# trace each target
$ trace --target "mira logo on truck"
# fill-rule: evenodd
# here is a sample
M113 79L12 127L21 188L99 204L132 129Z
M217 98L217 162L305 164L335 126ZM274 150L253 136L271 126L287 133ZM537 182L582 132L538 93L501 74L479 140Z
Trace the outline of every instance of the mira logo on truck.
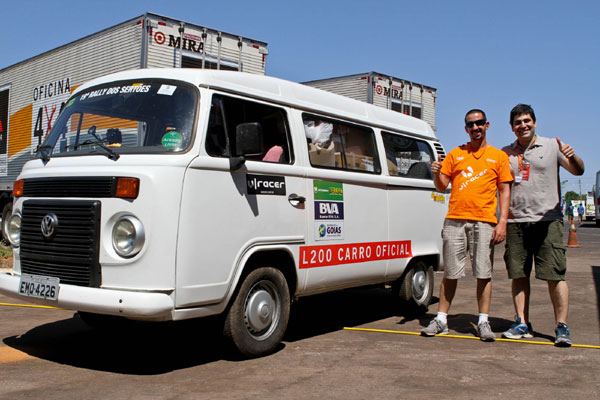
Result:
M204 44L201 37L184 33L183 38L175 35L169 34L167 39L165 34L160 31L156 31L153 36L156 43L160 45L165 45L165 43L168 47L179 48L191 51L198 53L203 53L204 48Z

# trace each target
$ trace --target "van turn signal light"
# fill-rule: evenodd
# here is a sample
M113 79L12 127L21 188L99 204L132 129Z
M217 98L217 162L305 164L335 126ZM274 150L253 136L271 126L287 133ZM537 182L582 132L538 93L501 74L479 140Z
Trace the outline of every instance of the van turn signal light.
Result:
M117 183L116 188L115 197L120 198L126 198L133 199L137 198L139 191L139 179L136 178L120 177L117 179Z
M16 180L13 184L13 198L17 198L22 196L23 194L24 184L24 180Z

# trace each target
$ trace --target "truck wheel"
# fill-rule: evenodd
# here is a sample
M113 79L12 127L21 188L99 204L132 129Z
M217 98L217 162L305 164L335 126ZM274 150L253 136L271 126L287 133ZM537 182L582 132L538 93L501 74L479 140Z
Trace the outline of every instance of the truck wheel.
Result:
M290 296L287 282L283 274L275 268L265 267L252 271L244 280L227 314L224 325L224 334L241 354L250 358L268 354L276 350L286 330L290 312Z
M424 314L427 310L432 298L434 282L433 272L433 268L427 265L423 262L419 261L410 268L405 275L400 285L398 294L403 307L406 307L409 312L417 315Z
M3 207L2 214L1 231L2 237L1 239L7 244L9 244L8 234L7 230L8 226L8 222L10 218L12 215L12 210L13 204L14 203L10 202Z

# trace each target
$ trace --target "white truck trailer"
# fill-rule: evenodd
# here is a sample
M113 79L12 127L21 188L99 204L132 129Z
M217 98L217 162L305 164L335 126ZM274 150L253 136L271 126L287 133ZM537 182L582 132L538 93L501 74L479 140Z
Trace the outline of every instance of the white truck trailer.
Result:
M303 84L362 101L418 118L427 122L433 130L437 130L435 119L435 106L437 94L437 89L429 86L376 72L365 73L304 82Z
M267 43L150 13L137 17L0 70L0 210L2 214L2 233L5 234L5 224L11 212L13 183L25 163L34 157L39 146L45 139L55 122L66 101L77 87L92 79L109 73L140 68L166 67L218 69L233 70L264 75L267 51Z

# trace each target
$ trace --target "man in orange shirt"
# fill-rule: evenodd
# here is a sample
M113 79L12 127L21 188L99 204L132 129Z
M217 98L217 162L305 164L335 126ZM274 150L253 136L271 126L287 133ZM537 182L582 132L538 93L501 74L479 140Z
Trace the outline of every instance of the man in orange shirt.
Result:
M491 282L494 245L504 241L506 234L506 228L510 198L510 183L513 179L506 154L488 144L486 140L486 132L489 126L485 113L477 108L467 112L465 119L465 129L470 138L470 142L452 150L442 162L440 157L431 166L436 189L441 192L445 191L449 183L452 183L451 196L442 234L443 238L444 276L440 288L438 315L420 332L425 336L433 336L437 334L448 334L447 315L457 287L457 280L465 275L466 256L469 255L474 275L477 279L477 300L479 311L477 335L484 341L495 341L495 336L489 324L488 317L492 288ZM496 220L497 192L499 193L500 213L500 220Z

